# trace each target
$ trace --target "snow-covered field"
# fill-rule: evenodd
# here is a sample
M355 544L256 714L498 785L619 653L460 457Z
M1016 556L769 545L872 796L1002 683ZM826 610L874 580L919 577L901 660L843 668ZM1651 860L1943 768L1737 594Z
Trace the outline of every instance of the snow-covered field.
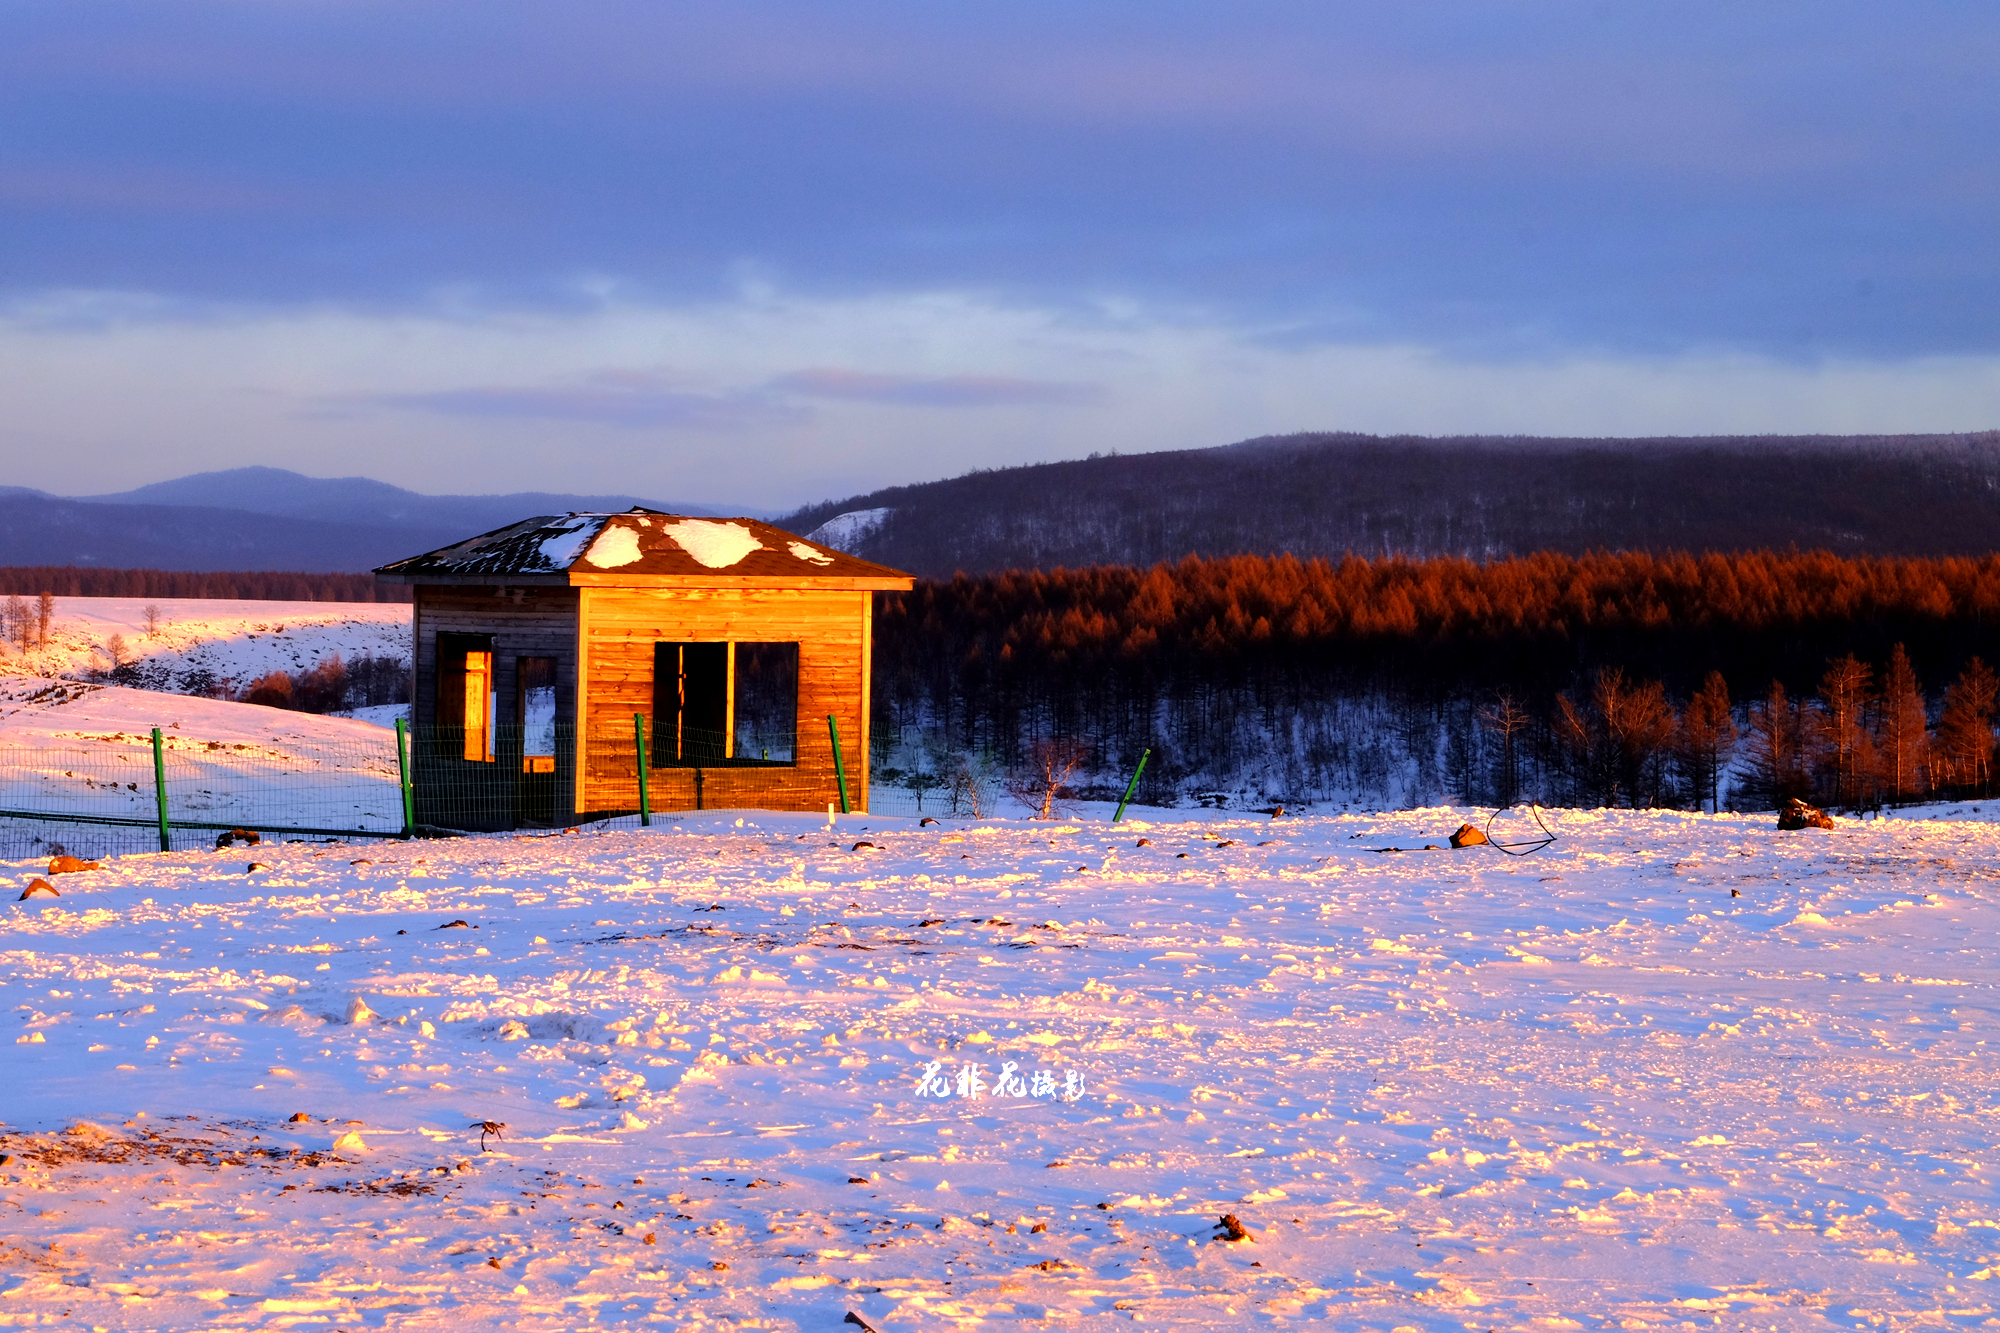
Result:
M1989 822L1895 820L1778 834L1767 817L1562 812L1543 854L1375 850L1442 843L1462 813L1435 809L1377 817L972 825L723 814L651 830L256 850L127 857L6 909L0 1001L13 1015L0 1102L0 1322L104 1328L841 1328L849 1311L880 1331L997 1325L1424 1329L1968 1327L1994 1322L2000 1215L1993 1188L1993 939L2000 836ZM39 867L0 866L17 894ZM1227 1213L1253 1238L1215 1239Z

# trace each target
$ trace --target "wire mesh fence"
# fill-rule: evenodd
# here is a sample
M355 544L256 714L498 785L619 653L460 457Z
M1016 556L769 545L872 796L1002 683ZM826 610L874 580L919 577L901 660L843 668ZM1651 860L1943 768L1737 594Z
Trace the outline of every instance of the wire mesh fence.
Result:
M636 814L642 820L707 809L867 810L866 775L854 751L837 746L837 728L817 740L680 733L663 756L656 728L642 715L626 725L595 728L579 748L573 725L561 723L383 730L377 735L333 737L307 731L255 740L220 741L185 735L176 729L86 737L55 744L0 744L0 858L19 859L64 853L89 857L191 846L240 829L278 836L372 838L558 826Z
M245 741L207 740L171 728L150 734L118 732L50 744L0 746L0 854L15 859L43 854L99 855L158 849L172 842L176 829L184 846L197 834L244 829L312 835L379 837L401 835L405 825L394 733L384 732L385 741L304 733Z
M865 775L852 752L835 761L832 728L815 744L800 744L795 737L749 737L678 726L670 736L652 719L639 715L589 730L579 753L573 724L554 722L531 726L492 723L483 727L427 727L410 739L416 826L469 831L558 825L627 815L654 816L726 808L805 810L865 808Z

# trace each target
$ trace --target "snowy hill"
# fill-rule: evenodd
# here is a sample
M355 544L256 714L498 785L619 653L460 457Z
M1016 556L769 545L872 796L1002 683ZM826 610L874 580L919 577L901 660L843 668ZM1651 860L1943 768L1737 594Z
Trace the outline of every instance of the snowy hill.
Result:
M777 523L800 533L856 514L876 516L851 550L862 557L931 578L1013 569L1172 562L1187 555L1281 554L1337 560L1346 555L1462 556L1479 560L1538 551L1818 549L1869 555L1966 555L1990 552L2000 519L2000 432L1967 435L1598 439L1381 437L1347 433L1300 433L1211 448L1173 450L974 471L958 478L897 486L805 507Z
M304 672L334 653L350 661L366 656L409 661L410 608L407 604L58 597L48 645L23 653L16 645L0 644L0 684L8 676L43 678L79 676L111 669L114 635L123 643L123 661L135 667L133 683L145 688L181 694L230 679L243 686L273 670ZM148 634L145 609L150 605L159 611L157 630Z

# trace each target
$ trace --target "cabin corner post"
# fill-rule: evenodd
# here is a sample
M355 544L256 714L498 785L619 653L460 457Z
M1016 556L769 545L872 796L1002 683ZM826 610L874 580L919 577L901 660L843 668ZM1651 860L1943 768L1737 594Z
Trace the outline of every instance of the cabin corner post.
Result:
M578 585L575 630L574 734L572 747L573 791L572 817L579 817L591 808L587 802L589 757L588 730L590 688L589 619L592 606L592 588Z
M420 719L419 698L422 691L422 630L424 585L418 584L411 587L412 602L411 625L410 680L410 722L414 727Z
M872 706L872 625L874 592L864 590L857 594L860 604L859 734L857 795L860 809L865 812L870 809L872 790L871 744Z

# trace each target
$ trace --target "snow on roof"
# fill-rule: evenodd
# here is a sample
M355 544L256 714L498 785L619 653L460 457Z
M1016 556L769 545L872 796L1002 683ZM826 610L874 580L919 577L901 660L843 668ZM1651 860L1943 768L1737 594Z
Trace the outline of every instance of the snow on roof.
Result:
M554 533L539 543L540 554L552 568L564 568L575 561L599 530L599 525L592 522L588 516L572 514L566 524L559 525Z
M616 572L636 576L673 576L871 580L892 587L909 587L910 577L749 518L691 518L637 509L619 514L578 513L535 517L428 553L383 566L374 572L387 578L446 581Z
M746 527L738 523L697 519L688 519L663 525L672 540L696 561L709 568L720 569L736 565L752 552L766 549Z
M608 526L603 529L582 557L584 562L601 569L619 568L637 562L642 556L635 531L628 527Z

